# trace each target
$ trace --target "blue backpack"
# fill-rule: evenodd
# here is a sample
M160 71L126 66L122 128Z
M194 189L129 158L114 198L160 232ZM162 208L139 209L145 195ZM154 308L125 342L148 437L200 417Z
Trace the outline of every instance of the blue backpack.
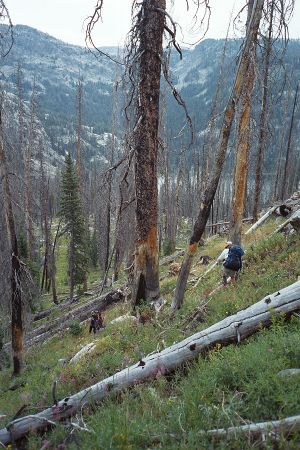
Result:
M236 271L240 270L242 267L242 261L241 259L244 254L244 253L243 249L239 246L237 245L233 245L229 250L228 255L223 265L226 268Z

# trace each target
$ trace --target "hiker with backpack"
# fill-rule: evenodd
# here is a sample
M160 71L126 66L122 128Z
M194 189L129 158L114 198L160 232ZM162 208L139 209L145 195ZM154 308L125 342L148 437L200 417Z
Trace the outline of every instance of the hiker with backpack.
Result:
M90 334L93 331L94 334L96 334L97 328L97 313L94 311L93 310L91 317L89 331Z
M102 328L104 328L103 322L103 318L101 314L101 311L98 311L96 314L96 329L99 330Z
M101 311L93 311L91 317L89 331L90 334L93 331L94 334L101 329L104 328L103 319L103 315L102 317Z
M216 261L219 263L223 261L222 273L223 279L223 285L226 286L227 284L227 277L231 277L233 283L235 284L237 277L238 273L242 267L242 256L244 255L244 251L241 246L235 245L230 241L228 241L225 248Z

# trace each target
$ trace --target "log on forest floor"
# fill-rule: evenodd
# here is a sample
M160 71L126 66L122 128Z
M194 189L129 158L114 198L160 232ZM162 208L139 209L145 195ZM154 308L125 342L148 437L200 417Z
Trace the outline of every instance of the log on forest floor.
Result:
M69 297L62 299L58 304L46 310L36 313L32 316L32 320L33 322L41 320L47 317L59 309L60 314L61 312L74 309L74 303L77 303L75 302L70 302ZM101 283L98 283L93 285L94 286L87 290L89 291L83 292L84 296L94 296L98 295L101 289ZM86 305L89 301L84 300Z
M192 360L211 349L217 344L226 345L233 343L239 343L262 328L271 324L274 317L281 317L284 313L288 318L296 311L300 310L300 283L299 281L273 294L267 296L253 305L228 317L204 330L193 335L161 351L149 355L133 365L85 389L62 400L58 404L48 408L37 414L19 418L9 423L5 429L0 430L0 442L5 445L24 436L28 433L47 428L50 424L54 424L74 415L84 404L95 404L110 395L115 395L125 389L172 372L187 362Z
M273 235L283 230L287 225L291 223L291 224L295 223L297 228L297 223L299 223L300 219L300 209L298 209L284 222L278 227L275 230L272 234ZM297 232L297 229L296 230Z
M185 252L185 250L180 250L170 255L165 257L160 260L159 263L160 266L167 265L174 261L179 257L183 256Z
M24 345L27 349L33 345L42 343L59 333L66 330L70 322L75 320L83 323L85 320L89 319L93 310L102 311L106 310L108 306L125 300L128 294L128 287L122 287L110 292L98 298L94 299L79 306L75 306L74 303L72 309L67 308L67 312L61 316L49 321L41 326L27 332ZM9 349L11 344L7 342L4 346L5 350Z
M245 434L249 437L254 438L259 438L263 437L263 441L265 436L266 435L270 435L276 440L283 434L285 435L300 431L300 415L297 415L280 420L270 421L258 423L253 423L245 425L235 427L231 427L222 429L216 429L205 431L203 431L203 434L207 434L217 439L229 438L233 437L234 438L241 434Z
M66 329L68 322L74 320L82 322L90 318L92 311L95 310L102 312L109 306L120 301L124 301L125 296L123 289L117 289L119 290L112 291L99 298L94 299L90 302L84 304L68 312L62 316L47 323L42 326L27 333L26 340L26 346L30 346L34 343L40 343L52 336Z
M278 206L278 205L271 207L256 223L254 223L245 233L245 235L247 235L251 233L265 222L272 214Z
M84 356L85 356L90 353L96 348L96 344L93 342L90 343L86 345L82 348L71 358L69 362L70 364L75 363L76 363Z

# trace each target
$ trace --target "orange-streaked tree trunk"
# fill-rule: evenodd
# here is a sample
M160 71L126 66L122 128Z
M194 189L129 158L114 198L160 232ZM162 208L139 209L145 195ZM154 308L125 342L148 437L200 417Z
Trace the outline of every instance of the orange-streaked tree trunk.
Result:
M251 62L248 70L246 82L244 86L241 102L241 109L238 126L238 132L236 146L236 160L234 186L232 206L232 215L230 227L230 240L235 244L241 244L242 221L244 213L247 186L249 154L250 146L250 127L251 105L252 94L254 83L254 67L252 62Z
M159 104L162 48L165 20L166 0L150 0L141 4L141 20L139 24L140 60L139 58L138 91L139 98L136 112L137 124L134 136L135 154L136 219L136 239L135 272L133 295L133 304L138 304L141 299L150 300L158 299L160 295L158 260L157 225L157 150L158 144L157 140L159 120Z
M8 171L3 141L2 118L2 105L0 105L0 178L2 181L2 186L5 217L7 225L11 257L11 334L13 365L13 375L18 375L21 371L23 364L23 330L22 307L21 274L21 266L18 254L18 248L11 194L8 175Z
M197 251L198 245L203 233L210 214L211 207L218 185L227 149L231 128L235 114L235 108L241 94L243 86L247 79L247 75L250 64L250 55L253 45L256 41L263 8L264 0L253 0L253 10L251 16L248 21L247 33L244 45L241 52L233 87L225 110L220 136L219 143L215 158L215 165L212 176L204 191L203 197L197 219L194 225L193 233L190 239L189 245L186 252L177 281L175 292L171 308L171 313L178 309L183 305L184 293L193 259Z

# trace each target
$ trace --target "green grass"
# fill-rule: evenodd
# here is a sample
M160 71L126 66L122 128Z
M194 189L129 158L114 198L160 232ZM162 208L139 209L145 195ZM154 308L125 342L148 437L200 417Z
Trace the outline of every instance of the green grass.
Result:
M286 368L300 368L300 321L295 318L288 322L276 319L270 329L261 331L238 346L217 347L204 357L186 365L171 376L163 377L120 394L117 398L108 398L99 405L94 405L85 418L86 425L96 433L71 432L67 427L59 426L47 434L52 449L63 443L69 449L146 449L151 448L174 449L250 449L255 445L242 435L229 442L212 442L202 430L242 424L252 421L274 420L300 413L300 379L295 376L282 380L277 373ZM58 380L57 397L64 398L138 361L141 355L163 348L186 337L184 325L197 306L208 301L204 322L198 323L188 334L201 330L231 314L256 302L266 295L294 282L300 274L300 237L279 234L270 238L263 237L272 230L270 222L248 238L244 269L236 286L229 286L216 292L212 297L207 297L207 293L213 290L221 279L218 267L213 271L194 289L190 286L186 293L184 306L171 322L168 316L168 310L177 278L168 276L161 282L161 290L168 303L157 318L146 305L142 308L142 312L148 320L145 325L127 323L107 325L104 331L95 337L96 347L95 351L75 365L61 366L57 360L61 358L70 358L84 345L94 339L85 327L82 335L74 336L69 332L27 352L25 370L18 381L25 381L25 386L15 391L7 391L12 382L7 371L0 372L0 413L7 414L8 420L25 403L30 405L27 413L51 405L51 387L54 380ZM214 257L221 252L225 239L215 238L207 241L206 247L199 252ZM118 305L105 313L105 322L128 312L128 305ZM281 436L277 448L297 448L300 437L298 433L288 442ZM30 437L28 448L34 449L42 447L43 436ZM191 277L200 275L207 268L195 262ZM267 438L264 448L273 449L273 443Z

